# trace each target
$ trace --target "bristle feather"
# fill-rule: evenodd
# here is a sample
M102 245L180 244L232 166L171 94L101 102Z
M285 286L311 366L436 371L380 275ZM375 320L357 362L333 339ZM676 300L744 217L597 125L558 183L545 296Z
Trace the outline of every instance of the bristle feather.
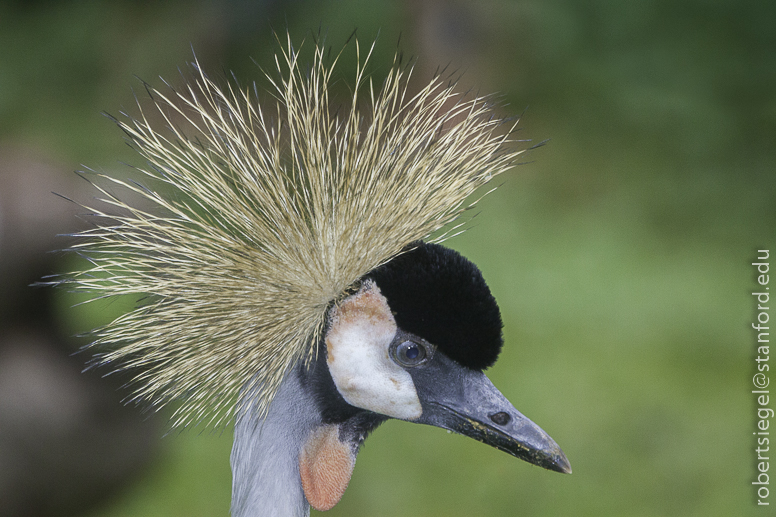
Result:
M263 417L285 374L297 363L312 361L330 304L338 302L359 278L398 255L408 244L441 232L440 240L462 231L458 216L473 204L464 204L471 193L513 165L521 150L513 149L483 96L467 101L438 75L416 94L407 89L414 67L402 64L400 52L379 89L364 70L376 47L372 44L364 57L356 38L355 43L359 62L351 98L337 113L330 108L329 87L340 52L328 64L324 47L317 43L313 63L306 73L290 40L274 61L281 74L266 76L278 111L271 117L257 100L257 90L232 83L221 89L194 60L192 81L184 88L162 92L146 84L153 114L138 101L138 116L115 121L149 165L137 169L153 183L149 185L97 173L91 181L112 213L86 206L97 218L112 222L82 232L72 250L89 257L90 265L63 282L96 298L126 294L146 297L141 305L95 332L96 362L134 371L132 400L147 401L155 409L177 400L180 404L171 419L174 427L200 422L218 426L234 417L239 391L258 393L259 400L245 401ZM146 209L112 192L108 185L143 203ZM166 130L156 130L158 117Z

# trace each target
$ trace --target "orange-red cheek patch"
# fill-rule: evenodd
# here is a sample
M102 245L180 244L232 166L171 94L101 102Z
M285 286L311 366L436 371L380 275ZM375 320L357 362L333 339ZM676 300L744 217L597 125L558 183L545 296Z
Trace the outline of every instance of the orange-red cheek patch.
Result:
M319 511L325 511L334 507L341 498L349 482L355 463L355 455L352 451L350 446L339 441L339 433L336 425L323 425L310 433L302 448L299 458L299 468L302 485L306 499L311 506Z

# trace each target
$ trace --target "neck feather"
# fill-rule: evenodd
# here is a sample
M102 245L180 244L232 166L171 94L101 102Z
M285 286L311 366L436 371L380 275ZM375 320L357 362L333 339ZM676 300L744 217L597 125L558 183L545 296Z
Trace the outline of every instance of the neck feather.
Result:
M305 497L300 479L299 466L299 455L302 445L312 430L320 426L322 422L321 416L313 400L309 400L301 382L299 372L295 370L287 375L270 407L266 420L258 421L246 413L238 415L231 458L233 475L232 506L232 517L303 517L309 515L309 505ZM250 397L254 394L249 391L242 396Z

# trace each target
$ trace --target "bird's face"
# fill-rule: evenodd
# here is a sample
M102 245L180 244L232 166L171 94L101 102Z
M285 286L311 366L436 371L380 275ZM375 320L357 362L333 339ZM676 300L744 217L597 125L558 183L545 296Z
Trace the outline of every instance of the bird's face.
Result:
M414 248L364 278L360 290L331 309L325 338L326 382L334 385L338 402L327 401L323 416L330 426L328 436L311 437L303 450L300 469L307 499L316 509L328 509L336 503L347 485L357 452L367 433L388 417L441 427L476 439L536 465L560 472L571 472L569 462L557 444L539 427L524 416L499 392L482 371L496 360L501 344L501 320L497 305L476 266L452 250L436 245L417 243ZM341 458L336 468L328 469L324 457Z

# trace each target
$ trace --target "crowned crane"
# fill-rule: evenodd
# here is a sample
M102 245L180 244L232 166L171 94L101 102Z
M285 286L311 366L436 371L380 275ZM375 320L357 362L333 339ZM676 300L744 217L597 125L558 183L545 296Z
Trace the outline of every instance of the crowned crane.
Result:
M390 418L436 426L471 437L546 469L570 473L570 465L557 443L511 405L482 372L496 361L502 345L502 322L497 304L476 265L438 243L456 230L470 194L513 165L521 151L510 142L510 127L494 116L486 98L462 99L453 84L437 77L415 94L407 90L412 68L396 61L382 85L374 85L363 70L375 45L358 61L353 90L344 108L332 109L328 91L339 55L331 57L316 43L311 64L303 66L291 40L275 59L279 74L266 74L274 105L262 106L258 87L221 86L193 64L193 75L185 89L161 91L148 86L151 110L139 101L139 114L116 120L133 147L147 160L139 181L90 172L108 208L89 208L98 224L79 234L72 249L89 258L88 266L60 281L97 298L128 294L143 297L137 308L94 332L94 363L133 372L133 399L158 408L173 402L172 426L234 424L232 510L233 516L300 516L334 507L347 488L359 449L370 432Z

